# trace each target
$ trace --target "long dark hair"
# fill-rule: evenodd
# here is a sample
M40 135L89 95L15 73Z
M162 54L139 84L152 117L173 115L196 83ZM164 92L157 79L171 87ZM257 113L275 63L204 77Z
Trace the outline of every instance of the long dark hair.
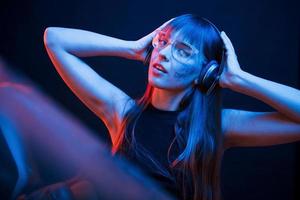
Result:
M192 191L192 198L195 200L220 200L220 169L222 153L223 141L221 130L221 88L217 85L212 92L208 95L203 94L200 89L196 87L184 97L180 104L182 108L179 113L174 128L176 137L169 148L169 153L175 141L177 143L180 151L176 159L172 161L170 167L180 169L182 173L177 179L182 189L184 199L189 198L188 193ZM191 14L187 14L177 17L169 23L168 27L172 27L175 32L179 31L194 46L201 51L201 68L210 61L215 60L221 64L223 44L218 31L215 26L205 19ZM153 86L148 84L145 93L141 98L136 100L136 103L126 114L117 138L113 143L112 153L118 152L125 140L135 147L134 132L135 125L141 114L146 108L150 102L153 89ZM129 131L129 122L133 124ZM130 134L130 141L126 136Z

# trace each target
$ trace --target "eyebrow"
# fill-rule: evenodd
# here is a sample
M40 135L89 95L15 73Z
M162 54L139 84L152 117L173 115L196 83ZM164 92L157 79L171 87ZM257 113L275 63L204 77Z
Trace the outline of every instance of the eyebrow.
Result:
M194 46L190 44L190 43L182 41L183 40L177 40L176 38L176 41L188 46ZM160 36L165 36L168 34L165 32L161 31L157 34ZM170 38L169 36L168 39Z
M187 42L185 42L181 40L176 40L178 43L191 48L194 49L196 49L196 47L195 47L191 44Z
M165 32L160 31L159 33L158 31L158 35L161 36L161 35L166 36L168 34Z
M184 45L193 49L199 50L191 44L190 43L179 40L175 40L178 42ZM159 31L158 34L160 36L166 36L167 34L167 32L163 31ZM171 37L168 37L168 41L170 38Z

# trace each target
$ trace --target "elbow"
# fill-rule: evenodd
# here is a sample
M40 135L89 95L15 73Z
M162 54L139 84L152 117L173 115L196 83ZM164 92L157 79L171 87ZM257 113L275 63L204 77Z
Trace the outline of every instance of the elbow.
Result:
M46 48L51 48L55 47L59 45L58 28L53 27L49 27L45 29L43 37L43 41Z

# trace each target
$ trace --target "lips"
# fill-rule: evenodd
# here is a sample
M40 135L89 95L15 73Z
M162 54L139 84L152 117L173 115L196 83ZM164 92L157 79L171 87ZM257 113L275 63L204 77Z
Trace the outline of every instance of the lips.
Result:
M154 62L153 67L160 71L164 73L167 73L167 71L161 64L155 63Z

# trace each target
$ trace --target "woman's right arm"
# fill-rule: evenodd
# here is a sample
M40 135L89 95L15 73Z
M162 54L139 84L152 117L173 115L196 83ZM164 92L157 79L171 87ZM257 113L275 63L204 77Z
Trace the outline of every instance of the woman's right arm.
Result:
M113 144L124 115L131 106L133 102L131 98L121 90L100 76L89 66L80 59L80 57L95 56L117 56L129 59L144 61L148 53L148 48L157 31L161 29L169 23L171 19L149 34L136 41L127 41L103 35L88 31L76 29L52 27L46 29L44 35L44 43L48 54L57 71L68 86L82 102L104 122L109 131Z
M104 122L109 131L113 143L116 136L117 130L121 122L124 109L127 101L131 99L128 95L100 76L89 66L78 57L95 56L118 56L130 59L139 59L134 50L135 42L127 41L87 31L75 29L50 27L45 30L44 37L44 43L48 54L57 71L67 85L82 102Z

